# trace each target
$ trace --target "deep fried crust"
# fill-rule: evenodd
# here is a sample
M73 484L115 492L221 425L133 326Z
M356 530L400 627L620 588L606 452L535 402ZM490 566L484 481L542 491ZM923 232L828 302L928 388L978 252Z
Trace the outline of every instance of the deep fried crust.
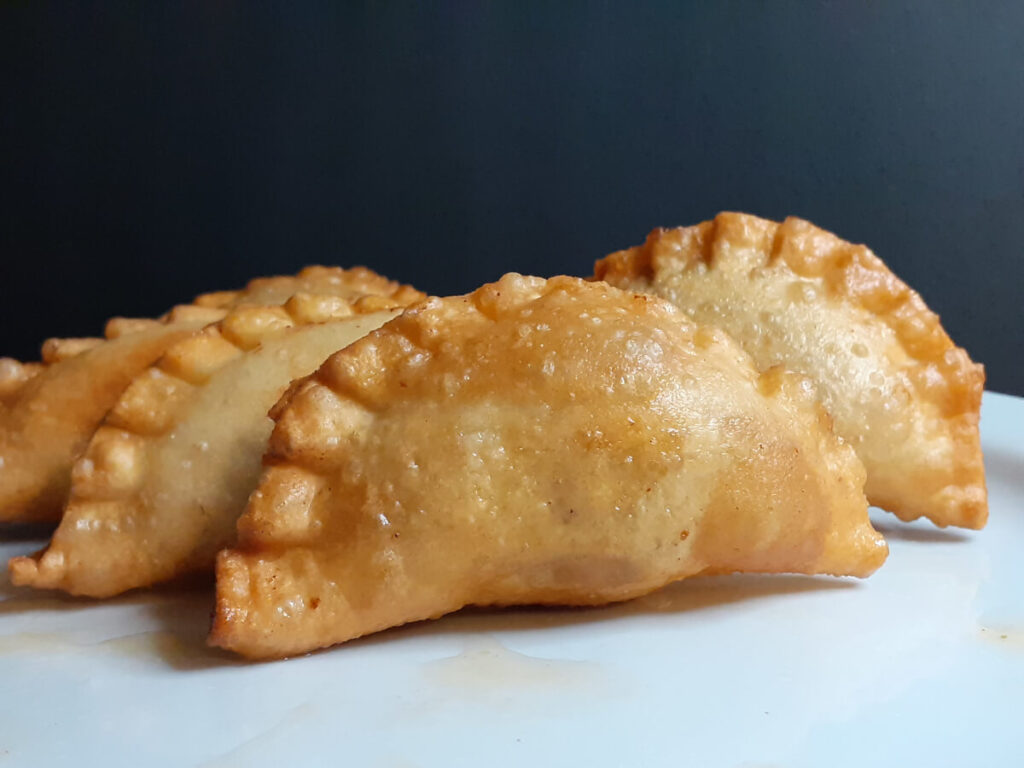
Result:
M11 358L0 358L0 405L5 406L16 398L18 394L28 381L46 367L41 363L23 363Z
M696 325L666 301L572 278L544 280L512 274L465 297L430 299L328 359L316 373L292 386L273 412L276 420L260 483L238 523L238 545L219 554L216 607L210 642L258 659L305 652L409 621L440 616L468 604L598 604L634 597L695 573L730 571L825 573L867 576L885 559L885 543L868 522L863 469L850 448L837 439L805 378L777 370L758 375L748 357L721 331Z
M256 477L269 425L264 415L295 373L306 374L343 343L319 353L304 348L301 327L332 325L332 321L353 319L352 327L368 330L393 317L400 305L392 298L373 296L352 299L296 293L282 306L238 305L219 321L171 346L155 365L136 377L117 401L73 468L69 499L61 524L48 548L32 556L11 559L11 580L18 585L62 589L74 594L104 597L197 571L212 569L214 552L233 538L235 520ZM221 372L234 380L217 384L225 399L200 394ZM269 361L270 372L239 363L250 351ZM254 465L252 480L244 481L248 463ZM279 385L268 379L283 374L287 376ZM328 344L338 333L324 332ZM270 400L260 406L260 396Z
M227 310L237 306L282 304L301 292L340 297L350 303L361 303L362 311L375 311L372 307L404 306L425 297L422 293L363 268L307 267L297 275L255 279L243 290L198 296L194 304L177 306L158 319L113 317L106 325L104 338L48 339L42 346L42 365L0 358L0 522L57 522L66 496L71 465L102 418L128 384L170 346L186 336L224 317Z
M899 279L865 246L848 243L808 222L790 217L781 224L745 214L721 213L713 220L686 228L654 230L642 246L614 253L595 264L595 277L625 289L649 291L672 301L700 321L719 325L739 341L762 369L779 363L808 375L821 387L823 399L836 420L836 430L854 445L868 470L867 492L869 500L908 521L924 515L940 526L983 527L987 519L987 497L978 425L985 370L954 344L919 295Z
M43 346L44 364L20 364L7 359L0 362L0 522L56 522L69 487L69 472L74 458L83 450L94 430L129 382L173 344L202 327L205 320L140 324L135 332L114 335L111 339L50 339Z
M427 297L423 293L410 286L388 279L365 267L341 268L315 265L307 267L294 276L261 277L251 280L244 289L237 291L225 291L203 294L197 297L193 303L199 306L227 309L242 304L263 305L280 304L296 293L303 293L320 296L332 295L354 300L366 294L385 297L404 307Z

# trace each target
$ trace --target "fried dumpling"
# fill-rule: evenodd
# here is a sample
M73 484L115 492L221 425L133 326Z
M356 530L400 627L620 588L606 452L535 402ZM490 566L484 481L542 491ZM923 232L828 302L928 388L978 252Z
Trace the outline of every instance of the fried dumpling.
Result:
M653 231L644 245L612 254L596 264L595 276L621 288L649 292L670 300L701 323L717 325L738 340L762 371L779 364L813 379L825 405L834 418L836 432L852 444L867 469L866 493L869 501L909 521L923 516L940 526L983 527L989 514L978 425L985 372L962 349L955 346L919 295L903 283L867 247L850 244L802 219L790 218L780 224L744 214L722 213L713 220L692 227Z
M700 573L742 571L868 575L882 563L888 549L868 521L862 467L851 449L835 437L806 380L777 370L759 376L748 357L722 331L696 325L668 302L572 278L539 279L512 274L467 296L429 300L328 359L314 375L295 383L274 410L276 421L259 485L238 523L238 544L217 557L217 600L210 642L255 658L297 654L405 623L439 616L467 605L534 604L593 605L639 596L677 579Z
M360 302L362 310L411 303L425 295L364 268L308 267L297 275L255 279L245 289L198 296L193 305L182 305L158 320L115 318L107 324L106 339L50 339L43 347L43 364L24 364L0 358L0 522L57 522L67 493L71 466L99 423L129 383L171 345L224 316L226 310L236 306L281 304L294 294L304 291Z
M134 376L160 356L169 346L222 316L224 311L185 305L174 310L162 321L117 318L108 323L106 339L49 339L43 346L43 363L23 364L5 357L0 363L0 522L53 522L59 519L60 510L68 489L70 466L111 406Z
M293 379L309 374L330 355L399 314L394 302L378 296L371 302L297 294L282 307L237 307L218 323L171 347L158 363L133 381L92 439L82 458L74 466L69 500L61 523L46 550L32 557L14 558L9 567L14 584L62 589L73 594L105 597L198 571L212 571L216 552L233 541L236 521L260 475L260 460L273 425L267 413Z

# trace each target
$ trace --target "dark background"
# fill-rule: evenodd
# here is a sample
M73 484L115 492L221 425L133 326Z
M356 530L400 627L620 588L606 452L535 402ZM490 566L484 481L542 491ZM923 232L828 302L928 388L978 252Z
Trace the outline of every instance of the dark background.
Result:
M464 292L507 271L589 274L594 258L641 241L652 227L695 223L725 208L777 218L794 213L872 248L940 313L951 336L988 367L990 389L1024 394L1024 267L1024 2L652 3L322 3L292 7L208 1L182 3L0 4L0 352L31 358L45 335L96 335L111 314L152 315L201 291L238 286L254 274L291 272L308 263L364 264L433 293Z

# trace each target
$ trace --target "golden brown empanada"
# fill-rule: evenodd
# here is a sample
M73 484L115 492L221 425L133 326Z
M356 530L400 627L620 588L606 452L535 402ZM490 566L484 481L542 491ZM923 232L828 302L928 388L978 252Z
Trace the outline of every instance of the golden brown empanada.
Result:
M116 318L107 325L107 339L49 339L43 346L43 364L22 364L9 359L0 359L0 446L0 522L53 522L57 520L69 486L69 472L73 461L113 403L135 375L161 355L166 348L223 315L223 311L186 305L173 310L164 321Z
M309 374L331 354L399 314L394 301L383 297L355 301L298 294L281 307L236 306L223 320L171 347L158 363L133 381L92 439L82 458L74 465L69 501L48 549L32 557L13 558L10 569L14 584L63 589L73 594L103 597L203 570L212 571L216 552L234 540L235 522L259 477L261 457L273 424L266 414L294 378Z
M101 420L133 378L150 365L171 345L224 316L226 310L236 306L280 304L303 289L314 289L317 295L339 296L358 303L367 312L375 306L405 305L425 296L416 289L389 280L365 268L308 267L297 275L255 279L243 290L201 295L193 305L180 306L159 320L115 318L106 325L107 344L103 339L51 339L43 345L44 366L0 358L0 522L58 522L68 488L71 465Z
M806 379L777 370L759 376L748 356L720 330L697 326L668 302L572 278L539 279L512 274L467 296L427 301L330 358L314 375L293 385L275 409L276 422L261 480L238 524L239 544L219 555L212 643L258 659L299 653L411 621L441 616L468 604L601 604L642 595L676 579L707 572L750 571L868 575L882 563L888 549L868 521L863 468L851 449L836 438Z
M649 292L670 300L700 322L719 326L737 339L762 370L779 364L813 378L840 434L853 445L867 469L866 491L869 501L908 521L924 516L940 526L983 527L987 519L987 498L978 426L984 374L963 349L956 347L918 294L903 283L866 247L848 243L802 219L790 218L780 224L744 214L722 213L713 220L692 227L653 231L644 245L612 254L596 264L595 277L625 289Z

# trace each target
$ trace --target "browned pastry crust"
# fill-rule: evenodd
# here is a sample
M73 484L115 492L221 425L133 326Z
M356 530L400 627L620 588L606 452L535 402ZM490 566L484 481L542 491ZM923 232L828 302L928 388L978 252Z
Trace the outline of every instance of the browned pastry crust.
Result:
M5 406L16 398L18 393L32 377L45 368L43 363L25 363L9 358L0 358L0 405Z
M399 305L406 306L425 298L425 294L410 286L388 279L365 267L342 268L315 265L304 268L296 276L277 276L256 278L250 281L244 289L237 291L223 291L199 295L193 302L200 306L226 309L241 304L264 305L281 304L294 294L299 293L322 296L331 295L354 300L367 294L389 298Z
M49 339L43 346L43 364L21 364L6 358L0 362L0 522L56 522L68 490L70 466L113 403L135 375L159 357L168 347L224 313L220 310L184 306L169 313L164 321L133 321L133 332L123 333L126 321L113 321L109 339Z
M836 423L836 431L853 444L868 471L866 490L869 500L908 521L923 516L940 526L983 527L988 514L983 461L978 426L985 371L951 340L920 296L901 281L865 246L848 243L808 222L792 217L780 224L741 213L722 213L713 220L690 227L653 231L644 245L612 254L596 264L595 277L622 288L645 291L669 299L700 322L718 325L736 338L762 369L781 364L812 377Z
M303 291L363 302L362 309L369 311L375 301L382 307L407 304L425 297L422 293L363 268L307 267L297 275L254 279L245 289L198 296L193 305L181 305L159 319L115 318L108 322L104 339L49 339L42 348L43 365L23 363L0 357L0 522L58 522L68 488L71 465L102 418L128 384L171 345L222 317L234 306L282 304L292 296Z
M439 616L467 605L557 604L592 605L634 597L696 573L732 571L869 574L883 562L887 547L868 522L862 468L851 449L836 438L806 379L778 370L759 375L748 357L721 331L696 325L666 301L572 278L539 279L512 274L465 297L430 299L328 359L315 374L294 384L272 413L276 420L261 480L238 524L239 544L219 555L212 643L255 658L279 657L326 646L406 622Z
M65 590L73 594L105 597L198 571L212 570L216 551L234 540L235 521L259 475L260 460L273 423L265 415L293 378L310 373L330 354L397 315L399 305L391 298L367 295L350 301L339 297L296 294L282 306L237 306L218 322L170 347L159 361L132 381L92 438L81 459L74 466L68 503L61 523L47 549L31 557L14 558L9 567L14 584Z

